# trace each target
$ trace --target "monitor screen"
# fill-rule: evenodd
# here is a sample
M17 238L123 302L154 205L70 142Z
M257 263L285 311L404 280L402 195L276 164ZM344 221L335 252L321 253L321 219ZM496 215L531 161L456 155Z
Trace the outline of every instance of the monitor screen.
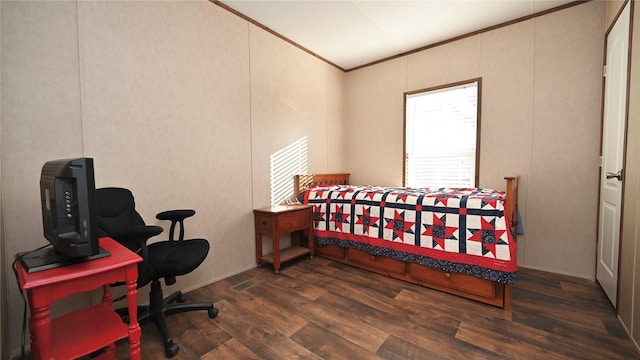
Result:
M44 236L53 246L34 253L30 253L23 255L23 262L30 272L55 267L99 257L106 256L99 246L95 207L96 205L94 171L92 158L76 158L47 161L42 167L40 181L41 207Z
M42 213L44 235L57 251L63 255L71 257L84 257L94 255L98 252L98 242L96 228L95 199L95 184L92 158L80 158L49 161L42 167L40 182Z

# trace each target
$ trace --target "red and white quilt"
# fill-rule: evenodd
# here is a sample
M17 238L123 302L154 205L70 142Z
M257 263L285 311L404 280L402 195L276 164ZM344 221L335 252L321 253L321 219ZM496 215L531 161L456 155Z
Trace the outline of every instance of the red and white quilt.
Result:
M314 205L315 237L317 243L356 248L370 253L418 263L443 270L463 273L504 283L515 283L517 279L516 243L513 238L504 213L505 194L496 190L475 188L390 188L367 186L342 185L309 189L304 193L304 202Z

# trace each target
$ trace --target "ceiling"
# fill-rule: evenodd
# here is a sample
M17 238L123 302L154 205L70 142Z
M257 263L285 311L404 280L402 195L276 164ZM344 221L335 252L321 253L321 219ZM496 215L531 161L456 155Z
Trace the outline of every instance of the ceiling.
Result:
M284 0L221 0L216 2L242 15L341 68L347 70L453 38L574 2L573 0L388 0L367 1L357 0Z

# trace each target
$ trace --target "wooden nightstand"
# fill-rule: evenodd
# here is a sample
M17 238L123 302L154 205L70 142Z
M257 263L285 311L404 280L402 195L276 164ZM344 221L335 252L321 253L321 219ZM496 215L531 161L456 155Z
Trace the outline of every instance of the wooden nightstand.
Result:
M259 268L264 262L273 264L276 274L279 273L281 263L309 254L312 259L314 255L313 220L313 205L283 205L254 210L255 231L256 243L256 260ZM271 237L273 241L273 253L265 255L262 254L262 236L265 235ZM280 237L288 233L292 233L292 246L284 249L280 249ZM298 236L297 231L308 230L308 248L300 246L300 240Z

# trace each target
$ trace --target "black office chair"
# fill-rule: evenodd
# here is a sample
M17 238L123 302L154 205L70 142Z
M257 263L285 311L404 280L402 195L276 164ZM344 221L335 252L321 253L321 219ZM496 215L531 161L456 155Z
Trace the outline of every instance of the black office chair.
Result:
M212 303L183 303L187 300L181 292L175 292L164 299L160 279L164 279L166 285L174 285L177 276L189 273L197 268L205 259L209 250L209 242L204 239L184 239L184 219L195 214L194 210L172 210L159 213L156 217L161 220L171 220L169 240L147 244L148 239L159 234L164 230L160 226L147 226L135 209L135 200L130 190L122 188L102 188L96 190L96 203L98 225L104 236L109 236L141 256L143 260L138 267L138 288L151 282L149 306L140 308L138 320L141 325L150 319L154 322L164 338L166 357L174 357L179 349L179 345L174 343L164 316L194 310L207 310L209 318L215 318L219 312ZM180 224L178 240L174 240L175 227ZM126 307L122 313L123 319L128 322Z

